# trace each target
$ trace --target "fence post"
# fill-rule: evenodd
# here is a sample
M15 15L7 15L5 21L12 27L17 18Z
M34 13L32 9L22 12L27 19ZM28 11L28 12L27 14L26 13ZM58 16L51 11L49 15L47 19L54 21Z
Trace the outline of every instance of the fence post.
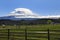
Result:
M48 28L48 40L50 40L50 32Z
M25 27L25 40L27 40L27 29Z
M9 34L10 30L8 28L8 40L9 40L9 36L11 36Z

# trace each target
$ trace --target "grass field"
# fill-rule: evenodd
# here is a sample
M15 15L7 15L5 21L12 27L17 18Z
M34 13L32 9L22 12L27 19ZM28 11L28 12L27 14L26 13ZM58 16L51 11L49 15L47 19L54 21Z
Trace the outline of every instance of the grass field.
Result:
M9 35L10 39L11 40L25 40L25 29L27 29L27 39L30 40L48 40L48 36L47 32L48 28L50 30L60 30L60 24L53 24L55 25L51 24L45 25L47 24L43 25L26 25L14 26L8 26L10 25L4 26L0 26L0 40L8 40L8 32L7 34L8 30L6 29L10 29L10 34L9 32L10 37ZM60 32L58 31L50 31L50 40L60 40ZM47 31L44 31L45 30ZM54 33L51 33L52 32Z
M0 26L0 29L26 29L24 28L35 30L39 30L43 29L44 30L48 29L53 30L59 30L60 28L60 24L53 24L55 25L51 24L40 25L42 24L38 25L26 25L14 26L10 26L8 25L4 26Z

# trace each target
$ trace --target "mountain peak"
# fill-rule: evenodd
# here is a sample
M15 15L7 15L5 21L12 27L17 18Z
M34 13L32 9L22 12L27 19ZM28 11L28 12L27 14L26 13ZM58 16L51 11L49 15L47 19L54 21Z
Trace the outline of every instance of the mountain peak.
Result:
M18 19L16 20L21 19L27 19L25 18L32 19L33 17L33 19L37 18L36 19L40 18L39 19L45 18L56 19L60 18L60 15L52 16L39 16L37 15L29 9L25 8L16 8L14 11L10 12L10 14L8 16L0 17L0 19Z
M10 16L15 16L17 18L36 18L37 17L38 19L39 16L35 14L34 15L34 11L33 13L30 9L24 8L17 8L8 15Z

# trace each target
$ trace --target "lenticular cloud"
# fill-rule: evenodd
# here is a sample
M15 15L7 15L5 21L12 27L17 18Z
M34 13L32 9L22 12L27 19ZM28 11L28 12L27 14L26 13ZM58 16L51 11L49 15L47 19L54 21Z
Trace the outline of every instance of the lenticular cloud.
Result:
M24 8L19 8L15 9L17 13L19 11L22 12L24 13L22 14L33 14L33 13L30 9Z
M14 11L10 12L9 16L15 16L17 18L38 18L38 16L33 12L29 9L25 8L16 8Z
M11 13L7 16L14 16L16 18L60 18L60 15L56 15L50 16L52 15L48 16L39 16L37 15L29 9L25 8L16 8L14 11L10 12Z
M10 15L22 15L20 14L25 15L34 15L34 14L30 9L24 8L16 8L14 11L10 12L9 16Z

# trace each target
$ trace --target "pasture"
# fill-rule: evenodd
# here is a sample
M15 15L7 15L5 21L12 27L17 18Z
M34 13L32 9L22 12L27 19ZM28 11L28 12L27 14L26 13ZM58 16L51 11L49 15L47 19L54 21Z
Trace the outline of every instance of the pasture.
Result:
M50 38L50 40L60 40L60 24L47 24L49 25L43 24L45 25L41 24L39 25L24 25L16 26L18 25L11 26L9 25L5 26L7 25L3 26L0 26L0 40L25 40L26 34L27 36L27 40L48 40L48 28L50 31L49 30L50 34L49 32ZM8 28L9 30L9 35L8 34ZM25 30L26 28L26 32ZM9 37L8 39L8 35Z
M15 25L11 26L11 25L0 26L0 29L26 29L24 28L28 29L37 30L42 30L40 29L45 30L49 29L52 30L59 30L60 28L60 24L46 24L42 25L44 24L40 24L38 25Z

